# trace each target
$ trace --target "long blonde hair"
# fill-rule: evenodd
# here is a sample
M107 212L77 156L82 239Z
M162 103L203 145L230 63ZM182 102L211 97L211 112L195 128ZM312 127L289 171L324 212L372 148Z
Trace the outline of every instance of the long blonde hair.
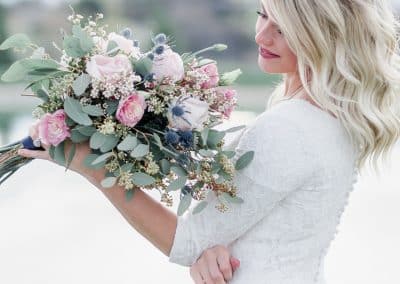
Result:
M398 40L399 23L393 13L388 1L382 0L262 0L264 5L281 29L292 51L297 55L299 73L305 92L323 109L332 112L342 123L349 135L354 146L361 150L356 168L361 169L369 160L379 175L378 161L380 157L385 163L400 135L400 62ZM285 98L280 84L268 101L268 108Z

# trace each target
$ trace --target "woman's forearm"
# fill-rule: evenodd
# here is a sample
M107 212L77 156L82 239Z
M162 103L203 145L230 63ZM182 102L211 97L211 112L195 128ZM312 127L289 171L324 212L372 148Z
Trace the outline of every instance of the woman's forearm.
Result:
M91 183L101 190L104 194L130 224L133 227L156 247L166 255L169 256L171 250L175 235L177 223L177 216L172 212L166 208L160 203L156 201L150 196L141 190L136 190L133 198L127 201L125 195L125 191L123 188L116 185L114 187L105 189L99 184L104 177L104 170L100 170L98 171L92 171L84 175Z

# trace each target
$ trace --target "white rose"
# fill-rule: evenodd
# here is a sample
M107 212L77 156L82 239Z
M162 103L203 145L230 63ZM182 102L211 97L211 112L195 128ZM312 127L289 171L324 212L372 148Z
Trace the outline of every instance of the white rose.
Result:
M203 125L207 120L209 116L209 105L205 102L193 97L187 96L181 96L180 98L174 99L170 105L167 115L169 123L169 127L172 128L183 131L196 129L201 130L203 129Z
M154 58L152 70L151 72L155 74L155 78L159 83L164 78L168 77L174 82L181 80L184 76L184 65L180 55L174 52L168 47L164 51L161 55L158 55Z
M94 55L87 64L86 68L86 72L92 77L104 82L106 81L110 83L114 83L115 81L119 80L122 74L132 72L132 67L131 62L127 56L122 54L118 54L117 56L111 57L100 55Z
M114 41L123 52L132 57L138 59L140 58L140 51L139 47L135 47L133 41L124 37L124 36L118 34L114 32L113 32L108 35L108 41Z

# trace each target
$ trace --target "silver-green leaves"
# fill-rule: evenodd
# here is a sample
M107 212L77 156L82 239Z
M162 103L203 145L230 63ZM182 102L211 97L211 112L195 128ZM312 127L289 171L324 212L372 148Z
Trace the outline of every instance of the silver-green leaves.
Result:
M27 47L31 44L31 42L28 36L24 34L18 33L19 34L15 34L6 39L0 46L0 50L6 50L12 48L23 49Z
M79 101L73 98L69 97L67 97L64 102L64 109L68 116L77 123L85 126L89 126L93 123L88 114L83 111L82 106Z

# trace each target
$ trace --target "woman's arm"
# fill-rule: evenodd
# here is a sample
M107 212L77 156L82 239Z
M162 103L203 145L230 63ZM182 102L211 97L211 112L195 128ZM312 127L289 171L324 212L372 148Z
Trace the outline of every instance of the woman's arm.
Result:
M244 204L232 204L227 212L221 213L214 207L219 203L212 192L208 205L201 213L194 215L190 213L179 218L161 204L154 200L141 190L137 190L132 199L127 202L123 189L117 186L107 189L102 189L100 183L104 176L104 170L86 170L79 162L82 152L90 150L87 145L84 151L77 150L79 159L70 167L85 177L103 192L128 222L155 246L170 257L170 261L190 267L199 257L204 250L216 245L222 245L226 246L237 239L270 213L279 201L283 199L307 180L313 167L311 159L304 163L304 158L310 159L312 150L305 147L303 134L297 124L280 117L272 116L261 119L243 135L237 148L239 155L249 150L255 150L255 158L249 166L236 174L235 179L238 195L244 199ZM32 153L38 151L28 151L35 157Z

